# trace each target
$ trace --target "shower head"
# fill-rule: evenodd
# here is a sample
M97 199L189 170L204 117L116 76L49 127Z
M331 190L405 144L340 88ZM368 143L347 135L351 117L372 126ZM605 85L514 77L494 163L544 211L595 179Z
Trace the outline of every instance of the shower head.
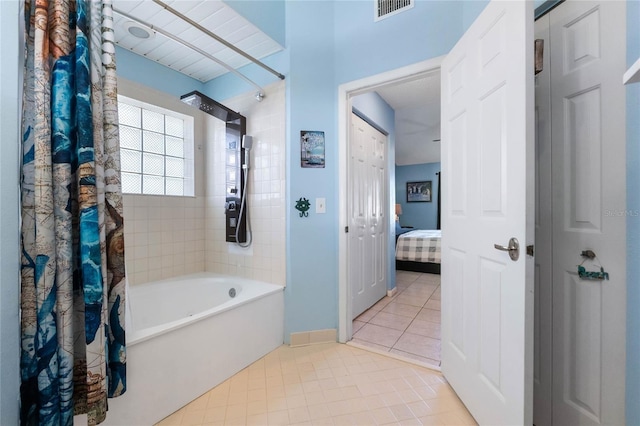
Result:
M251 150L253 143L253 137L249 135L243 135L242 140L242 148L244 148L246 150Z

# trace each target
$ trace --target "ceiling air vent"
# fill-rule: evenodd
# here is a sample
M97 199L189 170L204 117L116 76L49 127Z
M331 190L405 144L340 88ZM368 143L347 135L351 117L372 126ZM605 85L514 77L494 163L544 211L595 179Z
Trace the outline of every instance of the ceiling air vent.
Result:
M375 0L374 6L375 8L375 16L374 21L378 21L407 10L414 6L414 0Z

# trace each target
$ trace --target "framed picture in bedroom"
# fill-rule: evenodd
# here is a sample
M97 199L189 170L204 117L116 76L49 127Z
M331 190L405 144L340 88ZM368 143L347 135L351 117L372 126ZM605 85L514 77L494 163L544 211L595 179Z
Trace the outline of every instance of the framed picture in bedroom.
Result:
M407 202L432 202L432 181L415 181L413 182L407 182L406 184Z

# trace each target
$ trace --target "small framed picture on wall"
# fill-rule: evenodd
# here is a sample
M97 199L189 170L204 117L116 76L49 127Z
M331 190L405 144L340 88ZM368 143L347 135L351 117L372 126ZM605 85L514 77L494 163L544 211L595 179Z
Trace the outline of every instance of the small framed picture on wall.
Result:
M414 182L407 182L406 184L407 202L432 202L432 181L416 181Z
M301 135L300 139L301 145L301 167L306 168L325 168L325 136L323 131L300 131Z

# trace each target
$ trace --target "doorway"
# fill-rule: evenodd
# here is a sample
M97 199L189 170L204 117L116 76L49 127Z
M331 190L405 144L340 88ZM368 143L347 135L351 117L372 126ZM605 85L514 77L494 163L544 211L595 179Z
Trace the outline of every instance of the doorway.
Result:
M353 290L345 288L348 269L345 261L346 256L340 256L340 315L339 338L341 342L350 341L355 333L360 332L359 321L368 324L373 316L378 315L378 319L370 324L372 329L381 326L380 320L398 335L390 337L386 347L378 347L380 351L406 359L412 359L435 368L439 367L439 275L425 274L408 271L395 271L395 239L396 217L395 200L396 182L393 178L388 181L389 202L387 202L385 214L389 237L386 245L385 260L389 267L390 282L396 283L380 301L374 304L371 311L367 311L356 322L352 322L354 312L352 304ZM390 91L399 84L410 84L430 74L439 74L439 65L442 58L437 58L421 63L348 84L340 87L340 129L341 133L349 128L350 124L347 117L354 108L353 97L375 91ZM433 354L430 362L424 362L426 357L399 349L391 350L402 334L414 321L423 327L420 333L424 343L431 343ZM345 190L340 198L341 202L340 209L341 229L349 225ZM413 120L411 132L425 135L426 127L433 127L433 123L426 123ZM340 187L343 192L347 186L346 164L341 164ZM438 132L434 135L430 134L427 138L431 144L439 144L439 119L436 126ZM397 297L406 298L411 304L403 303L405 309L401 314L398 303L391 304ZM348 248L347 240L350 236L341 233L340 242L341 253ZM404 221L401 215L399 226L404 225L406 229L413 225L407 215ZM390 166L395 167L396 144L391 155ZM347 147L341 145L344 149L341 161L349 157ZM437 184L437 174L426 178ZM435 207L438 201L434 198L429 204ZM412 121L412 117L403 117L407 121ZM417 295L421 306L416 306ZM388 322L400 319L400 323ZM418 313L422 313L421 318L416 318ZM429 321L425 317L428 309ZM422 320L430 324L419 324ZM439 97L436 102L439 108ZM437 83L439 93L439 77ZM407 310L412 311L410 316Z

